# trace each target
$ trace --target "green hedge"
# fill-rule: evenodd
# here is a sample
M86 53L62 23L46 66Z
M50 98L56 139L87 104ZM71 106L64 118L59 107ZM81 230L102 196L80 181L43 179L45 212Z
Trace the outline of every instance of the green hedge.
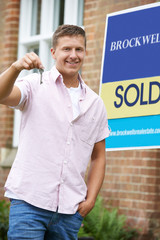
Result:
M9 220L9 203L5 202L7 201L1 200L0 203L0 240L7 240L7 235Z

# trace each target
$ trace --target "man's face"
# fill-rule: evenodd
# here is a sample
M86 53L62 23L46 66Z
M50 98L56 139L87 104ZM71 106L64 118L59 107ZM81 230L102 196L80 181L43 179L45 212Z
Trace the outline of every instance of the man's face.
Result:
M56 67L60 73L61 73L64 78L67 77L72 77L77 76L78 72L82 66L86 51L85 48L85 42L83 36L79 35L77 36L65 36L58 39L58 42L55 50L52 47L51 52L53 57L56 61Z

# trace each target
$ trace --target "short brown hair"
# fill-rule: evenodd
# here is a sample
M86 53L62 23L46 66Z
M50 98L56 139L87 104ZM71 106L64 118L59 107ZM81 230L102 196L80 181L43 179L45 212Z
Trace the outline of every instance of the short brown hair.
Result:
M60 37L69 36L76 36L80 35L84 37L85 45L85 49L86 47L86 35L84 30L80 27L76 25L60 25L54 33L52 39L52 45L54 49L56 48L58 41L58 40Z

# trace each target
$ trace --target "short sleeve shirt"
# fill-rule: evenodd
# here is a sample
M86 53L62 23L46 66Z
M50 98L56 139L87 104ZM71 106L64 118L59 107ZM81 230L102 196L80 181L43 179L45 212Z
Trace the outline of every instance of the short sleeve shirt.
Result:
M37 207L56 212L57 206L60 213L71 214L76 213L79 203L85 200L87 189L86 184L84 179L86 170L93 150L94 144L108 137L109 133L106 110L101 98L88 87L83 81L79 75L80 84L82 89L82 93L79 99L79 107L80 111L79 115L74 118L72 108L71 98L64 83L61 75L54 66L51 70L43 73L43 84L40 84L40 79L38 74L32 74L22 79L19 79L16 83L23 95L23 101L16 107L22 112L19 143L17 154L6 182L5 187L21 199Z

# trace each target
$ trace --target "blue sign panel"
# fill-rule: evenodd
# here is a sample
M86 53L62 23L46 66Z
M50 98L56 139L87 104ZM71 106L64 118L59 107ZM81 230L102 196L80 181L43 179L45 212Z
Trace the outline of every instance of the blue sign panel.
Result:
M160 30L159 26L160 18L160 3L156 3L111 14L107 15L106 26L106 31L104 49L102 68L101 89L100 94L105 103L108 114L109 123L111 130L110 137L106 139L106 146L107 150L135 149L138 148L160 148L160 62Z

